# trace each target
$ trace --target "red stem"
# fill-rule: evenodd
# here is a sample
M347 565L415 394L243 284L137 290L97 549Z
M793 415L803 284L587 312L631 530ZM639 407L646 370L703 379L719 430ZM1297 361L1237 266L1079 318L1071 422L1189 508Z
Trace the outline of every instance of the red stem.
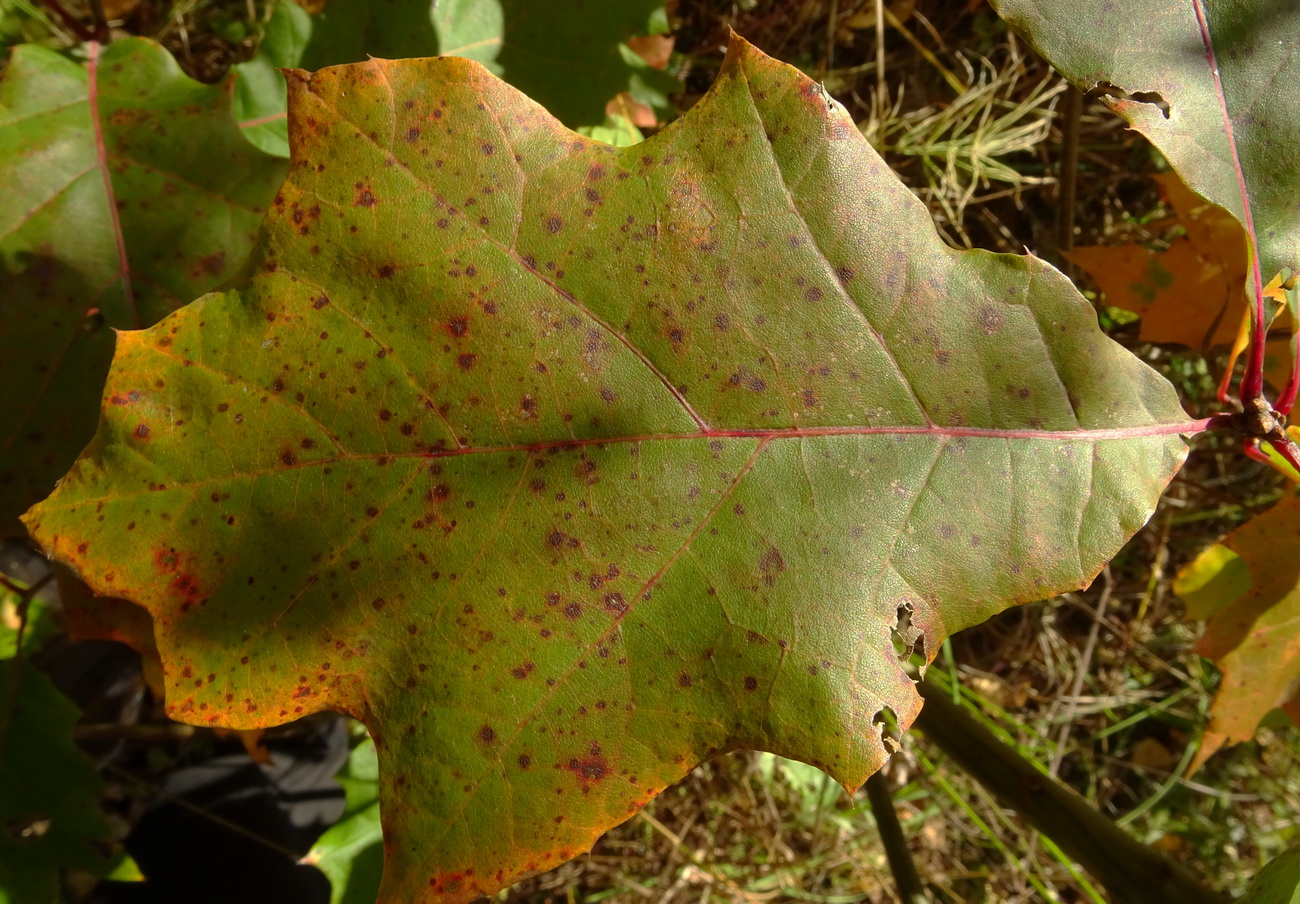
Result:
M1290 440L1274 440L1270 439L1268 441L1272 447L1293 467L1300 473L1300 447L1294 442Z
M1295 403L1300 385L1300 324L1293 324L1291 349L1293 362L1290 376L1275 405L1275 410L1284 417L1289 415ZM1300 312L1292 311L1293 318Z
M1267 455L1261 450L1255 440L1249 438L1243 441L1242 448L1244 454L1251 459L1268 465L1271 461Z
M92 41L88 45L88 92L87 97L98 163L106 196L107 208L118 255L119 272L122 280L124 298L130 314L130 322L135 330L143 327L138 311L132 282L131 267L117 203L99 103L98 71L101 47L100 42Z
M1254 302L1252 331L1248 362L1239 389L1239 397L1244 406L1263 395L1263 377L1264 345L1267 326L1264 315L1262 270L1259 258L1257 236L1254 226L1249 194L1236 143L1232 120L1228 110L1220 72L1212 42L1205 10L1202 0L1192 0L1205 51L1206 59L1211 71L1242 202L1243 222L1250 244Z

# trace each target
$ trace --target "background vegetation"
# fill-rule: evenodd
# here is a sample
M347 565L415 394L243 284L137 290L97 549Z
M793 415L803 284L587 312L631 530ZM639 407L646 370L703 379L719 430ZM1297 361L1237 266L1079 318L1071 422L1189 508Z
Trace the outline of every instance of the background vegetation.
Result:
M632 42L649 66L671 76L610 100L605 121L585 124L604 140L631 141L666 124L711 85L731 30L818 79L853 114L863 132L931 209L942 234L954 246L1034 253L1055 262L1093 292L1104 327L1173 382L1196 417L1215 411L1214 388L1227 363L1226 351L1143 340L1138 319L1065 257L1076 246L1134 246L1165 251L1189 230L1154 178L1167 170L1158 153L1100 104L1077 95L979 0L897 0L879 7L871 0L680 0L664 10L671 38ZM1196 553L1284 496L1284 479L1219 436L1204 434L1152 519L1089 591L1014 609L946 644L932 673L959 703L1138 837L1168 852L1217 888L1239 894L1259 866L1292 844L1300 798L1296 728L1284 720L1212 758L1192 777L1184 775L1217 685L1217 671L1191 650L1198 632L1171 591L1173 577ZM739 753L702 766L578 860L503 893L511 901L893 901L895 890L864 792L852 799L816 769L767 754ZM119 841L163 801L181 801L194 819L228 827L236 818L190 800L173 779L183 767L232 756L282 757L341 729L320 718L240 739L168 722L134 654L69 645L46 610L36 607L26 626L37 660L86 711L77 735L104 777L103 801ZM886 769L921 876L952 901L1103 901L1103 895L1051 842L1028 829L914 731ZM209 83L256 55L275 6L262 0L103 0L114 35L148 35L166 46L191 76ZM0 37L8 44L32 42L71 52L94 19L92 4L0 0ZM0 563L15 592L0 604L0 619L13 633L26 586L57 610L43 566L22 544L9 544ZM254 847L297 861L314 841L309 831L290 844L246 827L233 829ZM289 900L267 885L259 861L246 861L238 875L251 900ZM356 761L347 812L365 813L365 762ZM345 878L354 852L343 842L326 855ZM90 892L92 879L71 873L68 895ZM322 895L323 885L307 877L300 885ZM110 851L125 878L131 865Z

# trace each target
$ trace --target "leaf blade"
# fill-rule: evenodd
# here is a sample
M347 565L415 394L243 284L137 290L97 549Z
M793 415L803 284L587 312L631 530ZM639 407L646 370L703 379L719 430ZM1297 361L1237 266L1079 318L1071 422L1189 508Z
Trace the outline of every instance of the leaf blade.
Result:
M85 69L41 47L17 47L0 86L0 176L14 191L0 218L0 252L6 267L0 287L0 333L5 339L0 362L0 381L11 389L0 404L0 531L17 532L20 513L43 496L91 437L98 396L113 350L112 328L146 326L230 276L248 253L256 226L283 173L283 165L248 147L229 121L229 86L204 86L185 77L165 49L142 39L129 39L94 51Z
M875 717L887 708L906 726L920 704L894 649L899 612L908 612L931 657L942 638L1009 605L1086 583L1149 512L1186 451L1179 434L1194 431L1168 385L1100 333L1090 309L1060 274L1035 259L947 250L921 207L812 82L735 39L717 87L679 123L634 148L614 149L582 139L472 63L458 60L375 62L291 77L293 164L246 280L120 342L109 391L144 386L165 366L166 390L145 392L131 413L107 405L97 442L27 524L51 553L72 563L96 589L138 601L154 614L174 714L248 728L334 707L365 719L379 747L388 849L385 900L462 900L571 857L706 755L750 745L818 764L850 786L862 782L887 755ZM134 529L99 530L99 515Z

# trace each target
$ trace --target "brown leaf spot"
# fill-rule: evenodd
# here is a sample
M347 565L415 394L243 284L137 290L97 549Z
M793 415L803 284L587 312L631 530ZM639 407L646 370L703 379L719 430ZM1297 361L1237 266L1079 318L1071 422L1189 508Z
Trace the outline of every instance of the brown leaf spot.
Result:
M622 594L618 592L612 592L604 595L603 601L605 609L614 613L621 614L627 611L628 606Z
M984 335L992 335L1000 330L1005 321L1005 316L1001 310L985 303L979 307L977 314L977 322Z
M597 782L606 777L610 771L607 761L597 752L593 752L590 756L570 758L567 768L584 783ZM593 750L598 752L599 748L593 744Z
M774 546L769 546L759 560L759 569L762 576L763 583L768 586L773 586L778 576L786 570L786 564L781 552Z

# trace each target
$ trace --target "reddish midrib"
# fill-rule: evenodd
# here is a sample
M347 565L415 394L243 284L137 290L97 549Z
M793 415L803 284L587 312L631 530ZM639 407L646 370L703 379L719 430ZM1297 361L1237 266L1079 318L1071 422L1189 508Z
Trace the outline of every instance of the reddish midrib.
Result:
M99 107L98 68L101 44L92 40L89 44L88 75L88 104L96 150L96 158L104 186L111 225L118 252L119 272L123 285L123 290L132 326L137 329L142 327L138 314L131 278L130 267L124 236L119 216L112 177L108 163L108 156Z
M1067 431L900 425L875 427L837 426L773 429L706 429L696 432L577 438L495 446L471 446L444 450L328 456L299 462L284 469L318 466L340 460L367 459L438 458L518 452L526 453L595 446L665 441L722 439L729 438L756 439L764 443L784 439L848 436L927 436L943 438L973 438L1015 440L1049 440L1061 442L1086 442L1180 435L1194 435L1207 429L1211 418L1171 424L1156 424L1137 427L1089 429Z
M1235 134L1209 29L1206 13L1202 0L1191 0L1195 12L1224 125L1243 210L1243 222L1251 247L1254 308L1254 320L1248 364L1239 389L1240 399L1245 402L1261 396L1263 389L1264 344L1267 327L1264 314L1262 269L1248 190L1235 139Z

